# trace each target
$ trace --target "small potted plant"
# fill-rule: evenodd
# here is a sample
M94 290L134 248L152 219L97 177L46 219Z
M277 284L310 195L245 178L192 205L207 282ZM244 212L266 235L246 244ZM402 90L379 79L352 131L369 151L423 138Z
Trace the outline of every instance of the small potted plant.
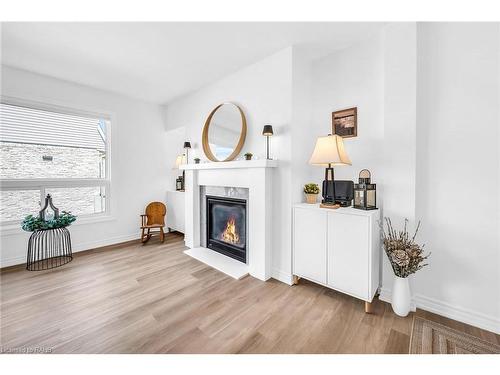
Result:
M244 154L246 160L251 160L253 155L252 153L248 152Z
M199 164L201 159L199 158L194 158L194 160L195 164Z
M317 201L317 197L319 193L319 187L317 184L313 183L309 183L304 185L304 189L303 190L305 194L306 198L306 202L309 204L315 204Z
M413 235L408 234L407 227L408 220L406 218L403 231L396 231L393 227L390 218L385 218L386 228L383 228L383 243L385 251L394 272L394 279L391 304L394 312L400 316L407 316L410 310L411 300L411 295L408 276L416 272L428 264L423 262L430 256L430 253L425 255L423 251L424 245L420 245L415 242L416 237L420 226L419 222Z

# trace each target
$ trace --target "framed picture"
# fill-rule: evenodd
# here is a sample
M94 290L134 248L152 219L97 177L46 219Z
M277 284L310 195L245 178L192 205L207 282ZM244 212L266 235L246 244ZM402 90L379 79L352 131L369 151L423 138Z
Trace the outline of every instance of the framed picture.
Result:
M355 137L357 136L357 107L351 108L333 112L332 115L332 134L336 134L344 138Z

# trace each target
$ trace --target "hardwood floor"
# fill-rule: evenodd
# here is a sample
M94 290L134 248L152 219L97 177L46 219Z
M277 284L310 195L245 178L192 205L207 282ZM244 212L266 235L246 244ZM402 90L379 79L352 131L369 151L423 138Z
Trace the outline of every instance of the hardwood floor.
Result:
M164 244L152 240L145 246L135 243L77 254L72 262L58 269L39 272L29 272L19 268L1 270L1 345L4 352L18 348L37 347L55 353L408 353L412 316L401 318L392 313L391 306L378 300L374 306L374 314L364 314L364 302L303 280L298 285L291 287L275 280L264 282L251 277L237 281L183 254L184 246L180 234L169 233ZM426 312L418 311L418 315L500 344L500 336Z

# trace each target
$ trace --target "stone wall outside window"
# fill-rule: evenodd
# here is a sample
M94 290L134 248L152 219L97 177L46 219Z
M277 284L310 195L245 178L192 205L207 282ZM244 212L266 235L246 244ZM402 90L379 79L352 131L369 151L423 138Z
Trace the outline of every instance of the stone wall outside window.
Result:
M104 152L94 149L28 144L0 142L0 153L1 157L0 172L0 177L5 179L28 178L98 178L105 175L105 169ZM74 215L90 214L104 211L104 187L94 187L62 188L47 189L46 193L52 193L54 203L60 210L71 211ZM28 214L37 214L40 209L40 190L23 190L21 191L1 191L0 198L0 221L20 221ZM43 156L52 156L52 161L43 160Z

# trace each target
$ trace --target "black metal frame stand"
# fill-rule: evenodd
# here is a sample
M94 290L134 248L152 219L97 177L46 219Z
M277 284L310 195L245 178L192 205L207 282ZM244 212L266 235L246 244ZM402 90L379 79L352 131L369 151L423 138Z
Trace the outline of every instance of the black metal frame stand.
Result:
M73 259L72 253L70 232L65 228L57 228L55 229L47 229L34 231L29 238L26 269L30 271L38 271L56 268L68 263Z

